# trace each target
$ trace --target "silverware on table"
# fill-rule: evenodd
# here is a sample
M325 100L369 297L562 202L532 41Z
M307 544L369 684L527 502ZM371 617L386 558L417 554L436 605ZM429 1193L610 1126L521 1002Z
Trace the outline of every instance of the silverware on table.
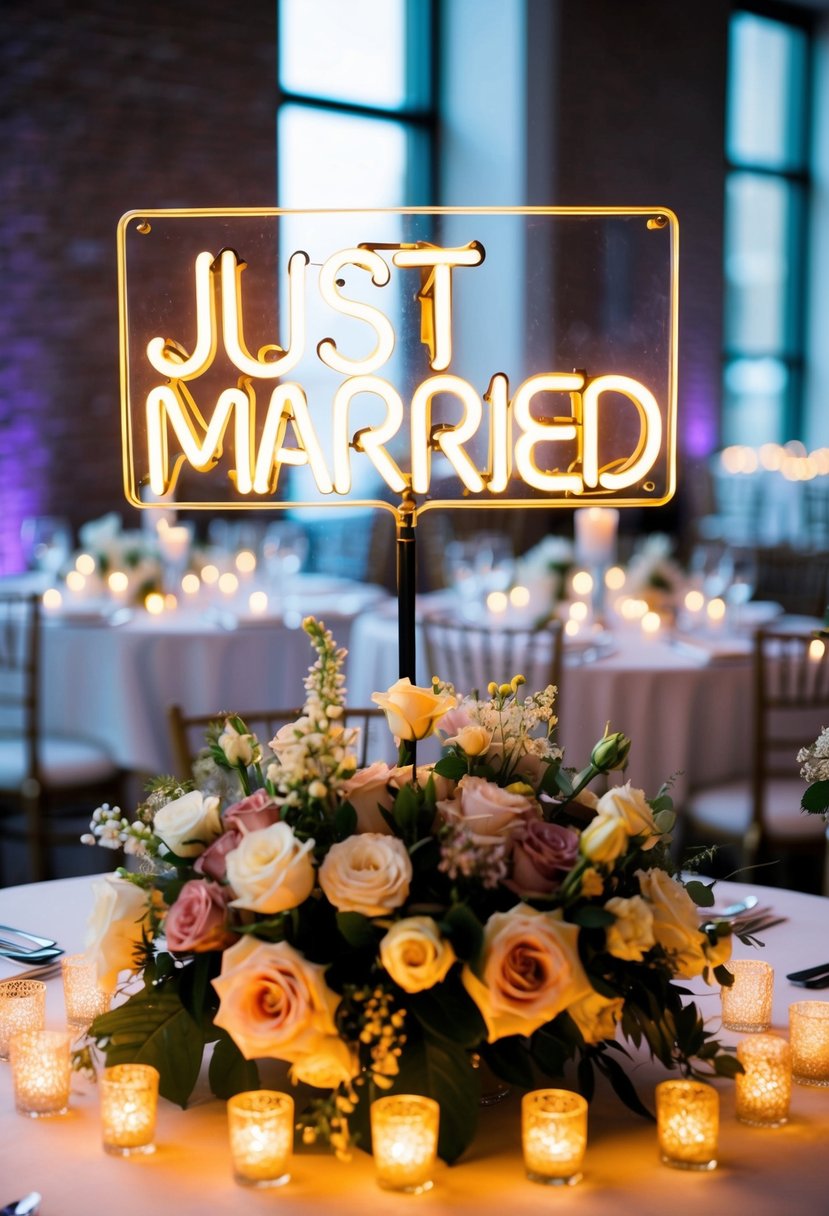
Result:
M0 958L23 964L43 964L53 961L64 953L63 949L57 946L28 950L17 949L9 943L4 944L0 938Z
M786 978L796 985L807 987L822 987L825 983L817 982L822 980L829 984L829 962L807 968L787 974Z
M8 1203L0 1209L0 1216L35 1216L39 1210L41 1199L41 1194L33 1191L21 1199Z
M0 933L5 933L31 941L40 947L51 947L56 945L56 940L47 938L36 934L7 925L0 924Z

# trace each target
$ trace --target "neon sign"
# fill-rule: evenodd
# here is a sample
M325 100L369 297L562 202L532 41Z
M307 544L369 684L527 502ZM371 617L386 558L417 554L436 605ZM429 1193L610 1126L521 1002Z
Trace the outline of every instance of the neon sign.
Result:
M674 493L677 225L669 211L444 209L389 212L149 212L128 214L119 226L122 398L125 486L129 501L143 506L139 486L147 483L157 497L173 491L182 505L274 508L303 502L372 504L392 509L403 493L412 492L421 510L438 506L570 506L604 502L658 505ZM618 248L627 239L629 314L620 313L618 337L581 247ZM210 479L208 500L187 496L195 475ZM630 303L630 284L639 278L659 291Z

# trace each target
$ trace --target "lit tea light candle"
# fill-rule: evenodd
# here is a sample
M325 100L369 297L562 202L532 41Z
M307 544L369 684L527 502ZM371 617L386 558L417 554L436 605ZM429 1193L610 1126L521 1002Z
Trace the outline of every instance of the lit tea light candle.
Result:
M661 625L661 619L658 613L651 611L646 611L642 617L640 622L642 631L646 636L652 636L659 632Z
M61 967L67 1022L68 1026L84 1029L88 1027L96 1017L110 1009L111 995L99 989L97 982L97 971L95 963L85 954L80 953L63 957Z
M171 592L167 592L163 597L165 610L174 612L177 607L178 603L176 595Z
M76 594L83 592L86 587L86 579L85 575L77 570L70 570L66 576L66 585L69 590Z
M139 1064L123 1064L105 1068L100 1079L100 1106L102 1129L102 1142L105 1153L121 1156L155 1152L155 1135L159 1074L153 1066Z
M645 616L648 611L648 607L646 601L636 598L624 598L619 605L619 609L620 613L625 620L635 621L640 620Z
M163 557L166 561L174 564L183 562L188 554L191 542L191 529L186 525L168 525L167 527L158 531L157 535L159 548Z
M739 1121L752 1125L774 1127L783 1125L788 1118L792 1078L791 1051L788 1043L777 1035L759 1034L751 1038L743 1039L737 1047L737 1058L743 1066L744 1072L735 1076L736 1096L736 1114Z
M129 579L126 573L122 571L112 571L107 578L107 584L110 591L115 598L123 599L129 587Z
M47 613L55 613L60 611L63 603L63 598L61 592L56 588L49 588L43 593L42 600L43 609Z
M694 589L688 591L684 598L684 606L687 612L693 616L695 616L702 612L705 606L705 596L701 591Z
M586 602L582 601L575 601L570 604L568 611L569 618L574 621L581 622L587 619L589 612L589 608Z
M718 597L710 599L706 607L706 614L710 623L717 625L721 623L724 619L726 614L726 605L724 600Z
M75 564L75 571L83 576L88 576L94 574L96 567L96 563L94 558L89 553L81 553L76 557ZM69 581L67 576L67 583Z
M719 1094L711 1086L692 1080L667 1080L656 1085L657 1128L661 1162L672 1167L691 1170L711 1170L716 1168L719 1124Z
M439 1106L434 1100L420 1095L388 1095L373 1102L371 1106L372 1147L378 1184L384 1189L420 1194L433 1186L431 1177L436 1157L439 1121Z
M725 1029L742 1032L759 1032L767 1030L771 1024L774 975L773 966L762 960L731 960L725 966L734 978L733 985L721 987L722 1011L722 1024Z
M290 1096L276 1091L260 1090L240 1093L230 1098L227 1105L230 1145L235 1180L242 1185L257 1187L272 1187L281 1185L290 1180L289 1168L293 1145L294 1103Z
M789 1022L793 1080L800 1084L812 1086L829 1086L829 1001L802 1001L789 1005Z
M581 1171L587 1140L587 1101L580 1095L566 1090L544 1089L525 1094L522 1100L522 1140L524 1161L527 1176L530 1180L548 1185L573 1185L582 1179Z
M145 598L144 605L147 612L152 615L159 615L163 613L165 605L165 598L160 592L149 592Z
M572 582L572 588L574 593L581 596L587 596L593 591L594 579L588 571L578 571L573 575Z
M250 594L248 602L250 612L254 615L258 615L262 616L267 613L269 602L267 593L263 591L255 591Z
M69 1032L38 1029L17 1033L11 1038L10 1055L16 1108L18 1112L33 1118L63 1114L68 1110L71 1071L70 1066L70 1051L71 1037Z
M567 637L575 637L579 635L581 628L581 622L575 619L571 618L564 623L564 632Z
M488 611L495 615L501 615L506 611L509 605L509 599L506 593L499 591L491 591L486 598L486 603Z
M605 572L605 584L608 589L612 591L619 591L624 587L626 580L625 570L618 566L612 566Z
M5 1060L9 1058L10 1039L21 1031L42 1029L45 1024L45 1010L46 986L42 981L22 979L10 979L0 982L0 1059Z
M820 638L815 638L810 642L808 651L809 659L814 662L821 662L825 653L825 644Z
M239 584L239 580L237 576L231 572L224 572L218 579L218 587L221 592L228 597L234 595L238 590Z
M521 585L516 585L509 591L509 599L512 606L518 608L522 608L528 606L530 602L531 596L529 588Z
M191 597L197 595L201 586L201 580L197 574L190 572L183 576L181 582L181 587L182 591L186 596Z
M218 582L220 574L218 567L211 563L204 565L201 571L201 581L208 586L212 586Z
M254 572L257 567L257 561L256 556L252 551L243 549L236 555L235 562L236 569L240 575L248 575Z

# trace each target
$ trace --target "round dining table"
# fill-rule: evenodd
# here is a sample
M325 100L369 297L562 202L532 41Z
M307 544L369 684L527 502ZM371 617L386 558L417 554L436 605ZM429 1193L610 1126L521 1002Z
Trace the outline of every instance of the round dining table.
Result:
M829 1089L794 1085L789 1122L776 1129L746 1126L734 1118L734 1082L714 1079L721 1105L718 1168L708 1173L683 1172L660 1164L654 1125L621 1105L616 1097L599 1087L590 1108L583 1182L555 1193L525 1178L520 1147L520 1093L513 1092L497 1105L482 1107L474 1143L453 1167L437 1163L433 1191L417 1197L394 1195L377 1187L371 1158L358 1149L346 1163L319 1149L296 1149L289 1183L278 1191L242 1191L231 1175L225 1104L211 1096L201 1081L187 1111L160 1099L155 1154L123 1160L102 1151L96 1086L84 1076L75 1075L68 1114L35 1121L15 1112L9 1064L0 1062L0 1205L36 1190L43 1194L41 1216L89 1216L97 1211L142 1216L149 1212L220 1216L277 1211L286 1216L386 1216L417 1211L425 1216L446 1216L451 1213L546 1216L553 1211L584 1216L617 1216L624 1211L649 1216L738 1213L742 1216L779 1216L782 1211L817 1216L826 1211L829 1188ZM829 899L783 890L720 882L716 888L717 903L727 904L752 892L782 921L762 933L762 950L736 944L735 957L764 957L775 967L773 1032L786 1036L790 1002L827 995L798 988L786 981L786 973L828 960ZM91 879L77 878L0 890L0 921L58 939L67 952L80 950L92 901ZM690 983L709 1027L727 1044L736 1045L742 1036L720 1029L720 992L697 979ZM653 1086L667 1074L639 1052L625 1065L645 1105L653 1109ZM57 1029L66 1021L60 979L53 977L47 984L47 1026ZM284 1069L277 1064L262 1079L273 1088L288 1087ZM0 978L20 970L0 961ZM573 1089L575 1079L569 1074L562 1083Z

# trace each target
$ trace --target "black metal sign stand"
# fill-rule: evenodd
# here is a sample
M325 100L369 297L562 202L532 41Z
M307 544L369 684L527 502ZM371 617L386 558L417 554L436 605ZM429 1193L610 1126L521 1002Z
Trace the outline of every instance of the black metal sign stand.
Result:
M408 677L412 684L416 684L416 645L415 622L416 574L416 505L412 491L407 489L404 493L397 514L396 543L396 574L398 605L398 654L400 679ZM413 769L416 764L416 743L410 740L404 746L406 755L401 754L400 763L412 763Z

